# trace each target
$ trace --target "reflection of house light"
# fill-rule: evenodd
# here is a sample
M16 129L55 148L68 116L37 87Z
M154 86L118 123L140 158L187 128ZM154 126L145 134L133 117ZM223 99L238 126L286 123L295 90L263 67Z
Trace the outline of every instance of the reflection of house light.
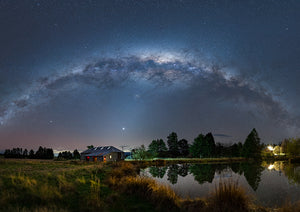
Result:
M269 145L268 148L271 152L272 151L274 150L273 146Z
M272 165L271 163L268 167L269 170L272 170L274 167L273 163Z

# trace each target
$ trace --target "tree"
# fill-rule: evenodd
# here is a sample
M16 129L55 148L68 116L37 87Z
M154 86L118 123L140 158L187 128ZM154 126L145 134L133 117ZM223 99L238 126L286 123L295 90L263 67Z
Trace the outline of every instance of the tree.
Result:
M242 154L244 157L251 158L260 157L261 153L262 147L260 143L260 139L257 132L255 128L254 128L247 137L243 146L243 149Z
M185 139L181 139L180 141L179 139L178 145L178 149L180 156L186 157L189 153L189 148L188 141Z
M80 159L80 154L76 148L73 152L73 158L76 159Z
M204 141L204 136L203 134L199 134L198 137L195 138L193 143L190 148L190 153L192 154L192 158L193 157L199 158L203 156L202 155L201 149L203 145Z
M35 154L35 158L39 159L43 159L44 153L44 148L40 146L36 153Z
M29 152L29 158L31 159L35 158L35 154L33 149L32 148Z
M161 154L160 153L167 151L166 145L165 144L163 140L164 139L156 139L158 140L153 140L149 146L148 145L148 150L153 156L157 156Z
M23 158L27 158L28 156L28 150L26 148L23 152Z
M295 139L293 138L288 140L290 141L288 142L287 143L287 148L286 152L288 156L296 156L300 155L300 140L299 138Z
M215 154L215 150L216 146L215 143L214 138L211 132L209 132L209 133L205 135L205 144L203 144L207 147L205 148L206 152L203 152L204 155L208 157L213 157Z
M91 149L95 147L92 145L87 146L88 149Z
M4 157L7 158L11 158L12 157L11 152L11 150L10 149L6 149L4 153Z
M151 156L146 150L145 146L144 145L140 145L142 146L136 148L132 150L132 155L133 159L143 160L147 158L150 158Z
M53 149L44 147L44 148L40 146L36 153L35 152L35 157L33 158L42 159L53 159L54 157Z
M172 132L172 134L171 132L167 138L168 139L167 142L169 148L169 152L172 157L177 157L178 155L178 141L177 134L174 132Z

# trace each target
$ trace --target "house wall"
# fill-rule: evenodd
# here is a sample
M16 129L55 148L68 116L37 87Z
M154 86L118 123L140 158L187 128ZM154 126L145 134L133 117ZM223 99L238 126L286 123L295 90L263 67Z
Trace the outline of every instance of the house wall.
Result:
M109 162L110 161L117 161L124 160L125 157L123 152L111 152L113 153L109 153L103 156L96 156L97 160L95 161L105 161ZM86 154L81 154L81 155L80 159L84 161L87 161L86 156ZM96 160L94 160L93 156L90 156L88 161L94 161ZM105 156L105 160L104 158Z
M113 161L117 161L124 160L124 153L115 152L111 152L113 153L110 153L103 156L106 157L106 161L108 162Z

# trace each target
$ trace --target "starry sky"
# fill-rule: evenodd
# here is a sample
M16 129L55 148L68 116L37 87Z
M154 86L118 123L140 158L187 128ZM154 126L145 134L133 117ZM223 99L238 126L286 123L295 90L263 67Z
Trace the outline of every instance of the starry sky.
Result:
M255 127L264 143L277 143L288 137L298 137L300 132L300 12L300 0L249 0L245 1L231 0L218 1L214 0L83 0L0 0L0 149L19 147L37 149L39 145L50 147L57 151L78 149L83 151L87 145L115 145L118 149L122 145L126 145L130 148L143 144L147 145L155 138L166 138L171 131L177 132L179 138L185 138L190 142L200 133L212 132L217 142L228 143L244 141L251 129Z

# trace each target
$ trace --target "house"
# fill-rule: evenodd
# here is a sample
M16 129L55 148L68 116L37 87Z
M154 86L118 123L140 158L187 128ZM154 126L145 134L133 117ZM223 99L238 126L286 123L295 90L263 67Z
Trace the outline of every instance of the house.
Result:
M81 160L90 161L105 161L103 162L110 161L117 161L124 160L125 156L124 157L124 152L112 146L98 146L100 147L96 147L89 149L86 150L81 153Z

